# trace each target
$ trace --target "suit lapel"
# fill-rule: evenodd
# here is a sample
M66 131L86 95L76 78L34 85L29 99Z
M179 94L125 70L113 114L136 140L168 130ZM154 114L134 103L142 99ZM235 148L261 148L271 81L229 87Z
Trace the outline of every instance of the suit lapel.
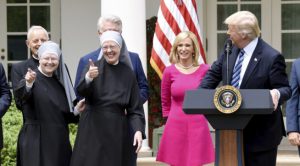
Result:
M96 54L91 55L93 56L91 57L94 62L98 61L99 53L100 55L101 48L97 49L98 50L94 53ZM100 60L100 59L99 58L99 60Z
M246 70L242 80L240 88L244 88L244 87L247 83L247 82L251 76L252 73L259 63L261 59L262 49L262 42L260 38L258 41L258 43L253 53Z

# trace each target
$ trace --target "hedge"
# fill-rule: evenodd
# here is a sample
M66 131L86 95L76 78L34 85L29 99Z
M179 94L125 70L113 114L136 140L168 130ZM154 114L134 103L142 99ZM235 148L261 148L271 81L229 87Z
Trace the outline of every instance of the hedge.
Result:
M17 140L19 132L23 122L22 121L22 116L21 112L17 109L14 102L12 102L10 107L2 119L4 146L1 152L1 158L2 166L15 166L16 164L16 154ZM74 142L77 130L77 125L73 124L71 124L70 126L69 124L70 132L70 139L73 146Z

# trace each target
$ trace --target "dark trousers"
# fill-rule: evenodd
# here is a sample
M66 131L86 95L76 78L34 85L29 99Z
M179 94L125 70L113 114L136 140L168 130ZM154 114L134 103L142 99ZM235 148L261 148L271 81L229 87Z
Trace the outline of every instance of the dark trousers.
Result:
M276 166L277 150L277 146L276 148L265 151L254 152L250 152L245 150L244 152L245 166Z
M132 149L130 151L130 166L137 166L137 153L135 153L137 146L131 146ZM129 128L130 140L133 145L134 135L135 134L132 128L130 126Z
M132 166L136 166L137 164L137 153L135 153L135 150L137 149L134 149L134 153L131 153L130 160L130 165ZM136 146L134 147L136 148ZM1 166L1 165L0 164L0 166Z

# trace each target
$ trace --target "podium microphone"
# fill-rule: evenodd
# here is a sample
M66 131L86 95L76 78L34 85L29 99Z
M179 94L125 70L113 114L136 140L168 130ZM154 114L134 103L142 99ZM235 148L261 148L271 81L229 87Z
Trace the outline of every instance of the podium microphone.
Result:
M229 55L231 54L232 42L230 38L229 37L226 41L226 46L225 51L227 64L226 62L226 69L227 81L227 85L229 85L229 68L228 70L229 66L228 64L229 62Z

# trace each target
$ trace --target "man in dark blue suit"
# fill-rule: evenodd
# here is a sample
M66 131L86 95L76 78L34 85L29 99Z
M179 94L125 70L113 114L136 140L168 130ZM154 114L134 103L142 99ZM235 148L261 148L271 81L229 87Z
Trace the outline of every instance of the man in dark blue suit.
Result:
M237 87L241 89L269 89L273 100L274 110L272 114L266 115L254 115L246 127L243 131L244 152L245 166L275 166L276 162L277 150L282 138L285 134L285 131L281 109L282 103L290 98L291 94L291 90L289 84L287 75L285 71L286 66L284 58L280 53L265 42L260 37L260 30L257 19L251 12L245 11L240 11L233 14L226 19L224 23L228 25L227 35L228 34L233 43L232 52L229 57L228 66L226 63L226 55L224 54L219 57L213 64L202 81L200 88L212 89L216 88L221 81L225 84L228 82L232 84L233 70L240 58L238 56L242 49L243 57L242 66L240 71L238 85ZM229 72L227 79L227 65Z
M148 99L149 95L149 90L147 80L143 70L141 62L139 57L137 53L129 52L129 55L130 59L138 84L140 91L140 101L143 105ZM99 36L104 32L109 30L116 31L121 33L122 31L122 23L121 19L117 16L111 15L105 15L107 16L103 16L98 19L97 27ZM94 62L100 59L101 57L99 56L102 48L98 48L98 49L80 58L80 59L77 70L75 82L75 92L81 77L85 77L83 72L84 68L89 64L89 59L90 59ZM136 166L137 153L136 155L135 151L133 146L132 153L133 151L132 158L132 166ZM135 133L130 133L133 141L133 134ZM81 98L78 94L76 91L77 97Z
M7 83L7 81L4 69L2 64L0 62L0 152L3 147L3 139L2 122L2 118L8 109L11 104L11 93L9 87ZM0 166L1 164L1 157L0 159Z
M292 97L288 100L286 108L286 112L287 132L289 141L292 145L297 146L298 146L299 156L300 154L300 105L300 59L296 59L293 63L290 75L290 84L292 91Z
M148 100L149 94L149 89L146 77L144 73L140 58L138 54L133 52L129 52L130 59L132 64L133 70L136 76L137 80L140 90L141 101L143 104ZM121 33L122 31L122 24L121 20L118 16L110 15L106 15L108 16L103 16L99 18L97 26L99 36L104 32L108 30L111 30L116 31ZM101 48L98 48L98 49L80 58L80 59L77 70L75 82L75 90L81 77L84 69L88 63L89 59L93 60L91 61L96 61L100 59L99 55L100 55Z

